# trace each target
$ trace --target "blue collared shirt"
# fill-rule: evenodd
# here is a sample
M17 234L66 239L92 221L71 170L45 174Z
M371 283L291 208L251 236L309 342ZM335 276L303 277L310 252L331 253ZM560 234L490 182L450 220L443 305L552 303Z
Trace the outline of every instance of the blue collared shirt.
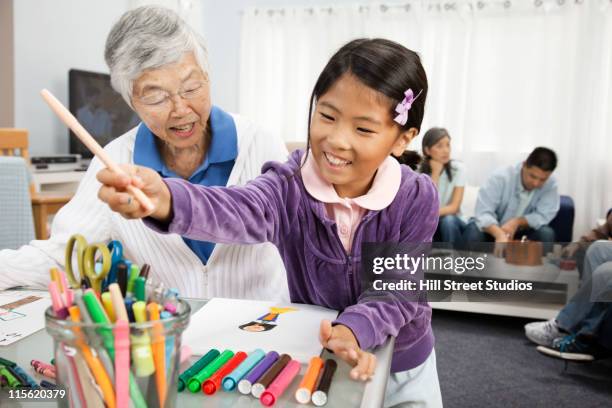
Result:
M554 177L550 176L542 186L530 192L528 197L521 197L521 194L525 195L525 190L522 183L521 174L522 162L514 166L507 167L494 172L484 185L479 191L476 205L474 218L477 226L482 230L492 225L502 225L512 218L523 216L527 221L530 228L537 229L549 223L557 214L560 204L560 198L557 188L557 183Z
M237 132L233 117L214 105L211 109L209 121L212 135L209 149L203 162L188 179L189 183L207 186L226 186L237 156ZM141 123L137 132L134 150L134 163L154 169L164 178L181 178L166 166L162 159L156 143L156 137L145 124ZM205 265L216 244L211 242L194 240L183 237L184 241Z

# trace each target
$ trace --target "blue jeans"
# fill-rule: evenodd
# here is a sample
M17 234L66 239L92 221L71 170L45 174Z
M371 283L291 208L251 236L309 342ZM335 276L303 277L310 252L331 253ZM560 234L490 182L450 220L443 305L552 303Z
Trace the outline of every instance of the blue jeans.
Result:
M537 229L530 228L518 230L515 234L514 239L519 239L525 234L530 241L540 241L548 244L544 246L544 253L550 252L552 249L552 244L555 239L555 232L550 226L545 225ZM478 245L477 243L488 242L494 242L495 240L493 236L483 231L476 225L475 221L470 221L464 231L463 240L466 245L467 249L473 249L478 250L483 248L482 244ZM469 245L473 243L477 245Z
M590 246L585 256L584 277L589 277L582 284L578 291L559 313L556 319L560 328L573 334L595 335L606 315L612 308L612 241L597 241Z
M453 244L453 247L461 241L466 224L461 218L455 215L448 215L440 217L437 229L434 235L433 242L445 242Z

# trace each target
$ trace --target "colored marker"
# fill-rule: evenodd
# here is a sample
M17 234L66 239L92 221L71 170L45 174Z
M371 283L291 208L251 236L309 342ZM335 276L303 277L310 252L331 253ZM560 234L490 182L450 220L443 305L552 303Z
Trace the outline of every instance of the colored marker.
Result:
M127 311L128 317L130 323L134 323L135 322L135 318L132 307L135 301L133 298L129 297L124 299L124 303L126 311Z
M93 290L94 289L87 289L83 295L83 300L94 323L108 325L109 321ZM147 406L145 401L130 371L129 383L131 400L137 408ZM105 328L101 328L96 331L101 335L105 347L110 355L111 359L115 359L114 341L111 329Z
M202 370L216 358L221 354L217 349L212 349L202 357L195 363L181 374L179 375L178 384L178 391L181 392L185 389L189 379L195 375Z
M110 292L105 292L101 294L101 300L105 311L111 322L115 323L116 319L116 318L111 298L111 296Z
M141 276L136 279L135 284L135 290L134 294L137 301L143 301L143 303L146 299L146 293L145 289L146 283L146 278L145 278Z
M337 367L336 361L331 359L327 359L324 364L323 371L321 374L316 387L316 391L312 395L312 400L313 404L320 407L326 404L328 399L329 390L331 385L332 379Z
M322 368L324 363L320 357L313 357L310 361L309 365L305 374L295 394L296 401L302 404L307 404L310 402L311 396L315 386L317 379Z
M223 379L222 383L224 391L232 391L243 377L265 357L265 353L262 349L257 349L252 352L249 355L239 366L225 377Z
M150 338L147 332L143 330L137 330L131 335L132 351L132 357L135 367L135 375L138 377L145 377L155 373L155 367ZM136 322L143 323L147 321L146 316L146 306L145 302L137 301L132 306Z
M148 264L144 264L141 269L140 272L139 276L145 278L145 280L148 279L149 274L150 270L150 265Z
M102 347L98 347L94 349L97 353L111 382L115 381L114 380L114 365L110 358L108 352ZM78 292L75 295L75 302L79 310L80 318L86 325L90 325L94 323L91 318L87 309L85 303L82 298L82 293ZM88 328L82 329L86 332L87 336L97 336L94 329Z
M79 347L88 366L102 392L105 401L109 408L115 407L115 397L111 380L100 359L92 353L91 348L87 345L82 336L81 328L77 326L73 327L76 337L75 343ZM81 323L81 309L77 306L71 306L69 310L71 321L75 323Z
M50 294L52 305L52 309L56 317L60 319L65 319L68 315L67 309L64 305L59 289L58 284L53 281L48 284L48 289Z
M234 356L233 352L229 350L224 350L220 355L216 357L213 361L200 371L191 378L189 380L187 385L189 390L193 393L199 392L202 388L202 383L211 376L221 367Z
M134 285L135 281L139 275L140 271L138 265L132 264L129 271L129 277L127 285L127 293L133 293L134 289Z
M253 384L257 382L268 369L278 360L279 356L277 352L272 351L267 353L267 355L238 383L238 389L242 394L247 395L251 393Z
M163 326L160 320L160 309L158 303L149 303L146 308L149 315L149 319L152 323L152 349L155 368L155 378L159 402L159 406L163 408L166 398L166 370L165 341L163 333Z
M167 371L169 372L171 368L171 363L174 346L175 342L174 341L174 336L170 335L165 337L165 366ZM160 314L160 319L165 320L172 318L172 314L164 310ZM178 356L179 360L183 356ZM179 351L182 352L182 350ZM169 373L168 374L169 377Z
M239 351L233 357L208 379L204 382L202 386L202 390L205 394L210 395L214 394L221 386L221 383L224 377L230 373L240 364L247 358L247 354L245 352Z
M31 360L31 365L35 371L36 372L46 377L54 379L56 378L56 371L55 367L40 361L36 360Z
M108 286L109 293L111 300L112 308L116 317L116 320L124 320L129 322L129 317L125 306L124 299L122 295L121 290L118 284L113 283Z
M127 289L128 275L128 266L125 262L127 261L123 261L117 265L117 282L121 290L122 296L126 296Z
M291 357L287 354L282 354L279 358L263 375L252 387L251 393L255 398L259 398L276 377L285 367L291 360Z
M129 389L130 355L129 324L126 319L118 319L113 330L115 338L115 348L116 352L115 361L115 393L117 405L119 407L125 407L129 406Z
M295 360L291 360L262 394L260 398L262 405L267 406L271 406L275 404L278 399L297 375L300 370L300 363Z

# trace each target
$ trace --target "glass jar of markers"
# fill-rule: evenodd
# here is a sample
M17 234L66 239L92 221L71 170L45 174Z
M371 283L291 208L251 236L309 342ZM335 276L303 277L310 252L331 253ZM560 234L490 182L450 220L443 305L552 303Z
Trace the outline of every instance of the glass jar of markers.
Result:
M180 363L181 337L188 324L191 310L188 303L176 297L154 301L132 301L118 297L117 290L113 290L100 294L91 289L75 291L72 305L64 310L51 307L45 312L46 330L53 337L57 387L66 390L67 398L62 399L59 405L69 407L122 407L147 408L158 407L171 408L176 406L178 373Z

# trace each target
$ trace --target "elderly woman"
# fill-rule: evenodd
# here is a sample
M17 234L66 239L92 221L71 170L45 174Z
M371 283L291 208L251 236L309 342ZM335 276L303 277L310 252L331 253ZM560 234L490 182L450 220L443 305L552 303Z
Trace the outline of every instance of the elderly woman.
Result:
M142 120L141 124L107 145L105 149L116 162L137 164L153 168L163 177L180 177L196 184L221 186L243 184L258 175L264 162L272 160L285 161L287 153L282 141L264 134L256 127L239 116L227 113L211 104L209 78L206 67L206 52L201 38L171 10L155 7L142 7L126 12L111 30L106 43L105 58L110 70L112 84ZM183 296L197 297L221 296L226 297L282 300L288 298L287 284L281 259L275 247L270 244L258 245L226 245L192 240L176 235L160 235L145 227L141 221L129 221L112 212L97 196L100 185L95 175L104 165L96 158L92 162L73 199L55 216L50 240L32 242L16 251L0 250L0 290L19 285L43 287L49 282L49 268L64 265L64 248L71 234L82 233L89 242L122 241L126 258L138 264L151 264L151 278L178 289Z

